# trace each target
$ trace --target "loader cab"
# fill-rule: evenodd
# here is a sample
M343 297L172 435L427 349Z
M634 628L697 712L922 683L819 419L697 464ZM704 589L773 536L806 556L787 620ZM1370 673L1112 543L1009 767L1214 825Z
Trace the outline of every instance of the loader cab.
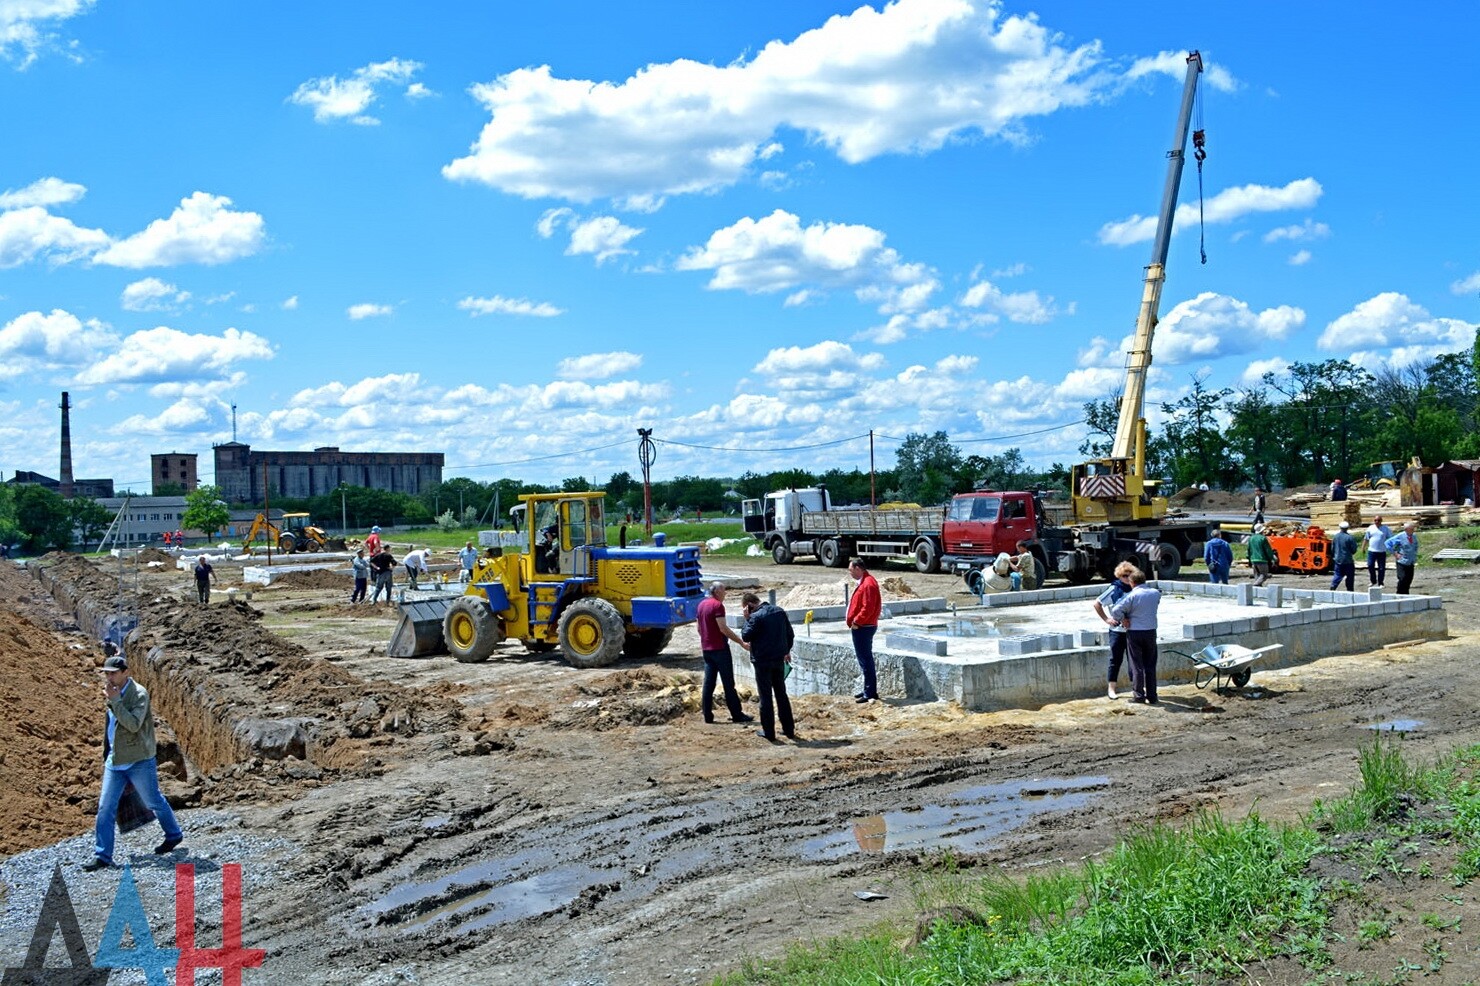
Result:
M606 545L603 493L592 492L575 494L531 494L520 498L525 501L509 511L516 531L527 532L526 542L531 560L531 579L538 581L558 581L571 577L583 577L590 574L590 550Z

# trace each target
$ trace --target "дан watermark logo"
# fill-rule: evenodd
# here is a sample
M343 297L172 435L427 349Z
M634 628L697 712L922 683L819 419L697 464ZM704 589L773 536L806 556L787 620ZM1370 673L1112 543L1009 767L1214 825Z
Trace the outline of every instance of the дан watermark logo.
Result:
M130 867L125 867L95 956L89 957L79 923L59 865L55 867L22 966L5 968L1 985L35 984L48 986L106 984L113 969L143 969L149 986L171 986L166 970L175 969L174 986L194 986L197 969L220 969L222 986L243 986L242 969L262 967L266 950L242 948L242 880L240 863L222 865L222 944L220 948L197 948L195 933L195 865L176 864L175 947L157 947ZM55 936L60 934L70 965L45 967L48 951Z

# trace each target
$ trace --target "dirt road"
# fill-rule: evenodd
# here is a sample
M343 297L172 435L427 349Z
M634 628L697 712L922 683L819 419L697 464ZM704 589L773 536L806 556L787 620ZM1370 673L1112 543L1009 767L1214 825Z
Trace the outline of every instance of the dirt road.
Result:
M796 700L801 742L772 747L742 725L703 725L697 710L700 660L691 629L658 660L580 672L514 645L486 665L460 665L445 656L415 662L385 658L392 619L345 606L346 590L282 589L256 593L262 627L328 665L358 695L423 694L427 703L417 735L347 731L341 748L359 756L306 777L251 784L252 766L225 765L198 784L201 810L183 812L191 852L226 863L245 833L254 839L244 921L247 944L266 949L270 981L613 984L705 981L749 955L779 953L789 942L818 939L910 909L912 873L943 851L970 865L1025 869L1100 853L1130 826L1210 808L1290 819L1353 783L1357 750L1377 723L1416 720L1407 741L1422 754L1480 740L1480 677L1471 666L1480 618L1480 579L1421 572L1419 588L1443 588L1453 640L1334 658L1255 677L1253 688L1221 696L1186 686L1162 689L1163 709L1134 707L1097 696L1032 711L969 715L944 704L854 705L850 700L806 695ZM783 593L796 583L838 581L829 569L729 560L713 567L760 578ZM147 590L186 612L186 576L146 575ZM7 961L23 955L30 925L18 918L0 926L0 950ZM957 580L898 571L920 596L956 593ZM31 603L28 617L67 646L66 616ZM78 910L94 948L110 897ZM34 850L85 859L85 839ZM28 896L12 892L6 910L24 912ZM888 896L868 903L853 894L867 888ZM15 599L14 576L6 575L0 596ZM68 884L111 877L86 877L73 868ZM196 614L194 637L210 635Z

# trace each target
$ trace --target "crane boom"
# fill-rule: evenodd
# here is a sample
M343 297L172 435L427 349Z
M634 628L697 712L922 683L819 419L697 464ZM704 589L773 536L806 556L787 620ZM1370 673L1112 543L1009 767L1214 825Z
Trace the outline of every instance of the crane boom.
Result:
M1168 153L1168 171L1154 241L1151 261L1146 270L1142 300L1133 341L1127 357L1126 378L1111 458L1136 459L1135 472L1141 474L1144 467L1141 435L1146 378L1152 359L1151 348L1152 338L1157 321L1172 227L1185 160L1185 150L1199 74L1204 70L1200 53L1194 50L1188 57L1184 87L1172 149Z

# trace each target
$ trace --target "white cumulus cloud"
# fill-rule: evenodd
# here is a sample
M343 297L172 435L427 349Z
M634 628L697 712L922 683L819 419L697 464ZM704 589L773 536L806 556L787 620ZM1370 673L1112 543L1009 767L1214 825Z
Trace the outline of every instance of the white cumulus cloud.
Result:
M44 256L56 265L84 258L107 246L110 240L103 230L82 228L65 218L53 215L40 206L29 206L0 213L0 268L13 267Z
M1324 239L1330 235L1330 228L1327 224L1306 219L1303 223L1274 228L1263 236L1263 241L1267 243L1277 242L1282 240L1297 241Z
M1452 283L1450 289L1453 294L1458 295L1480 293L1480 270Z
M393 314L393 306L370 303L360 303L348 307L345 312L349 318L356 321L374 317L384 317Z
M1126 73L1127 80L1136 80L1152 74L1162 74L1181 81L1186 77L1188 51L1164 51L1155 55L1135 60ZM1204 56L1202 79L1213 88L1222 92L1234 92L1240 88L1240 84L1226 68Z
M1312 177L1292 181L1281 187L1252 184L1226 189L1205 201L1201 218L1208 224L1228 223L1254 213L1312 208L1323 193L1322 185ZM1152 240L1155 235L1156 217L1136 214L1126 219L1103 224L1098 235L1099 241L1105 245L1124 246ZM1173 233L1196 225L1199 219L1199 210L1196 204L1183 203L1177 208L1173 224Z
M1471 349L1480 325L1460 319L1434 316L1425 308L1399 292L1384 292L1358 304L1353 309L1330 322L1318 340L1320 349L1331 351L1351 350L1350 360L1371 370L1383 365L1402 366L1432 359L1440 354Z
M189 291L181 291L174 285L153 277L148 277L127 285L121 294L120 303L125 310L138 312L161 311L169 310L191 298Z
M29 67L45 51L65 51L67 46L54 29L59 23L87 12L93 5L93 0L0 0L0 57L16 62L21 68Z
M612 257L635 253L626 244L645 231L641 228L627 226L615 217L607 215L584 217L565 207L547 210L536 223L536 231L543 238L549 239L562 228L570 233L570 240L564 252L568 255L592 255L599 265Z
M602 197L651 207L669 195L712 191L742 180L757 162L777 155L777 131L794 130L852 164L887 153L928 152L959 136L975 134L1019 140L1024 122L1069 106L1085 105L1113 86L1111 73L1103 69L1098 43L1067 48L1061 37L1029 16L1003 16L999 5L965 0L897 0L879 10L863 5L789 41L773 40L753 56L718 66L683 59L647 66L621 82L556 78L548 66L519 69L470 89L491 117L468 154L443 167L447 179L480 182L528 198L553 197L584 203Z
M265 238L264 221L260 214L231 210L231 198L198 191L183 200L169 217L153 221L143 231L114 243L93 257L95 263L128 268L139 268L194 263L216 265L251 255L261 248Z
M456 304L459 309L468 311L473 317L496 314L541 317L554 317L563 314L564 310L547 302L535 302L520 298L508 298L497 295L487 298L465 297Z
M100 361L82 370L76 377L82 384L153 383L215 377L221 377L240 361L271 359L276 354L267 339L229 327L220 335L193 334L162 326L130 334L121 341L116 350Z
M17 377L33 373L85 366L92 362L118 340L105 324L95 320L84 321L63 309L55 309L48 313L31 311L18 316L0 328L0 379Z
M1035 291L1006 293L988 281L978 281L970 286L961 300L962 305L969 308L986 310L998 314L1012 322L1024 324L1046 324L1062 313L1052 297L1043 298ZM1072 313L1073 307L1072 303L1065 311Z
M316 122L327 123L345 120L361 125L377 125L380 121L367 112L377 99L380 89L406 84L424 66L415 61L393 58L386 61L367 65L353 71L348 78L342 80L334 75L311 79L301 84L289 98L289 102L311 108ZM409 86L406 94L413 99L431 94L418 83Z
M0 194L0 211L35 206L46 207L71 203L80 199L85 195L86 187L79 184L67 182L55 177L45 177L21 189L7 190ZM4 6L4 0L0 0L0 7Z
M1311 251L1305 249L1301 249L1294 254L1288 259L1288 263L1293 266L1302 266L1310 262L1313 257Z
M1192 299L1178 303L1158 322L1154 346L1155 361L1164 365L1177 365L1252 352L1267 342L1284 340L1304 325L1307 316L1303 310L1290 306L1279 306L1257 312L1241 300L1212 292L1204 292ZM1118 351L1123 354L1129 350L1134 336L1128 335L1122 341Z
M555 373L563 379L601 379L633 371L642 365L643 359L641 355L625 351L595 353L561 359Z

